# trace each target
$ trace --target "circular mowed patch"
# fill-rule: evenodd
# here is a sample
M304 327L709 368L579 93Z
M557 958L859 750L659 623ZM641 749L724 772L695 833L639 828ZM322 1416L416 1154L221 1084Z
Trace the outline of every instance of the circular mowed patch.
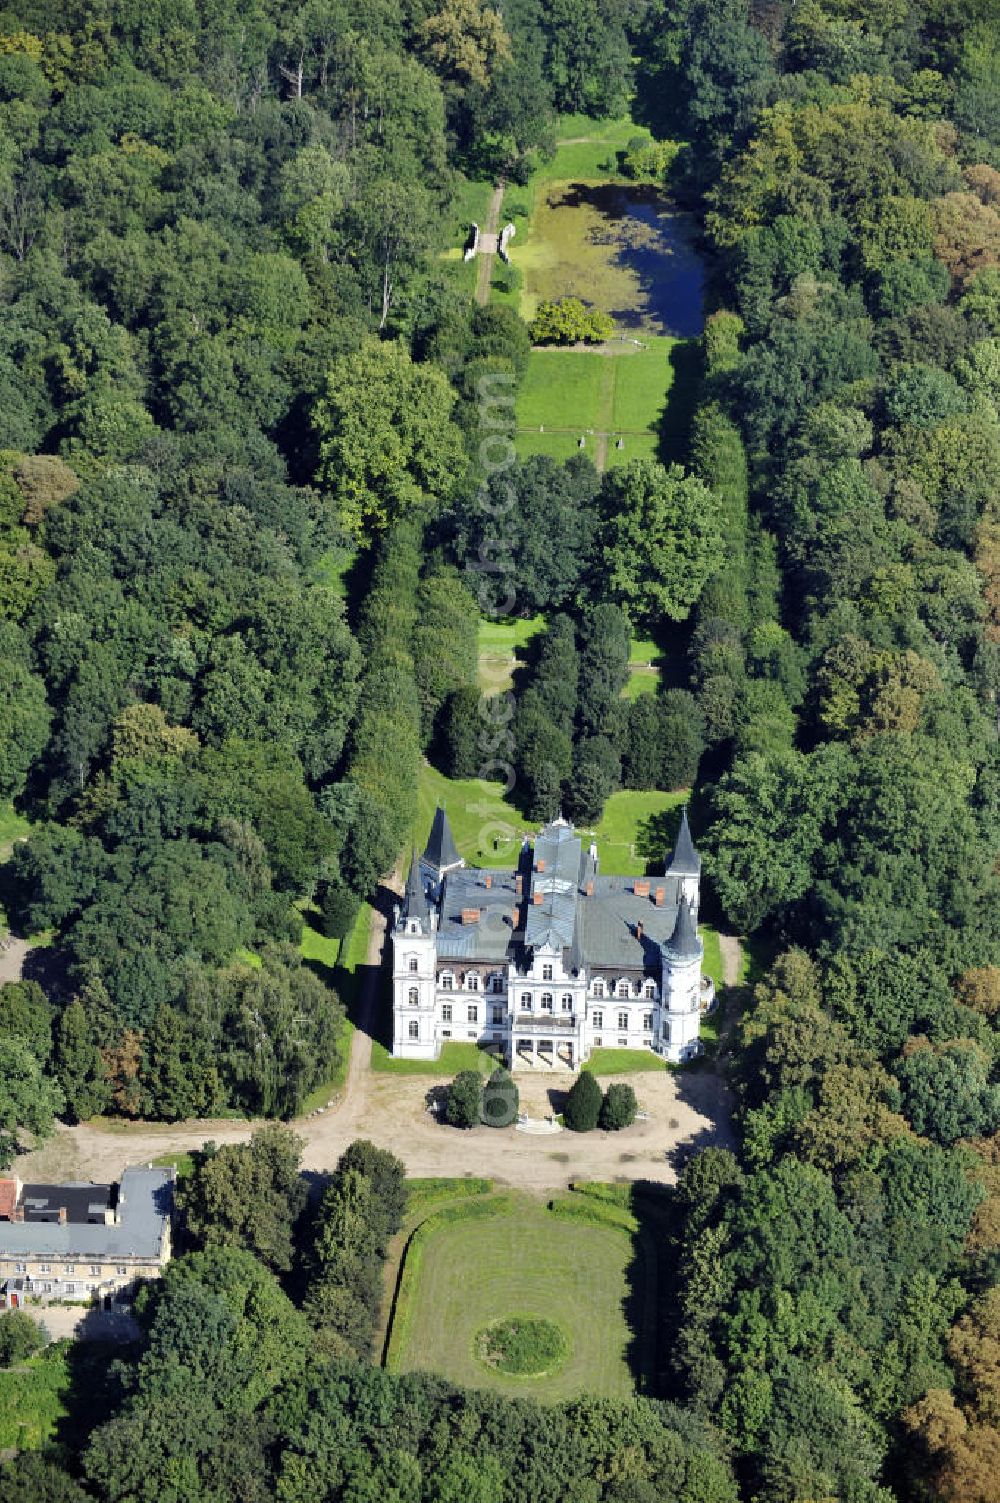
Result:
M478 1332L475 1339L476 1358L485 1368L517 1377L538 1377L551 1375L561 1367L568 1356L570 1348L568 1339L560 1327L552 1321L528 1315L517 1315L495 1321Z

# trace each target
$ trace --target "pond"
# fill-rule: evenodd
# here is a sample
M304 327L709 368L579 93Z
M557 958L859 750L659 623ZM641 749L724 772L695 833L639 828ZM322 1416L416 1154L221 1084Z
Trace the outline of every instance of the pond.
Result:
M697 226L692 216L677 211L655 188L570 182L551 185L537 209L527 241L513 259L524 271L525 313L530 317L539 301L574 295L614 316L620 332L642 331L682 338L697 336L703 330L704 268L697 246Z

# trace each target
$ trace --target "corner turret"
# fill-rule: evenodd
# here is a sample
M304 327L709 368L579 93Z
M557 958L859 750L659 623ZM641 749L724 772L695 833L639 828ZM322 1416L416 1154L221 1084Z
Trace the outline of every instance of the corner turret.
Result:
M686 804L682 808L680 825L674 849L666 868L665 874L668 879L668 893L670 900L679 904L685 902L693 906L695 921L698 913L701 864L701 858L694 845L688 821Z

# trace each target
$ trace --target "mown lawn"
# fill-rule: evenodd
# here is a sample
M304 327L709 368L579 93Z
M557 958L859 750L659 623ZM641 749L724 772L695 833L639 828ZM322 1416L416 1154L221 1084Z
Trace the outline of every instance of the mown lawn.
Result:
M642 875L648 871L662 871L671 851L679 817L675 812L688 796L684 790L674 792L622 790L609 797L595 834L602 873L614 875Z
M638 1073L661 1072L667 1067L664 1060L650 1051L622 1048L601 1047L592 1049L590 1056L582 1067L597 1076L606 1076Z
M440 1057L436 1060L419 1060L394 1057L382 1042L374 1039L372 1047L371 1068L375 1072L405 1075L428 1075L442 1080L451 1079L461 1071L475 1070L486 1077L497 1067L498 1059L480 1048L473 1042L447 1042L442 1045Z
M358 1002L359 971L366 961L372 914L370 905L362 904L351 933L343 940L328 938L318 927L318 914L310 908L304 911L304 925L300 948L304 961L325 983L336 991L344 1004L346 1013L341 1033L339 1063L332 1077L314 1088L303 1101L301 1115L325 1105L342 1086L346 1077L355 1025L353 1018Z
M448 779L429 764L422 767L418 787L417 811L413 828L413 844L418 855L425 846L438 801L444 805L459 852L470 864L482 866L511 866L515 863L523 835L533 828L504 796L502 783L477 779L463 780Z
M548 348L532 350L524 378L517 392L516 413L518 426L571 429L578 436L590 427L602 429L609 418L613 393L613 368L619 358L576 350Z
M632 1247L629 1235L612 1229L558 1220L535 1201L520 1196L508 1212L483 1220L442 1225L423 1250L407 1340L397 1358L399 1371L432 1371L458 1384L557 1402L582 1394L628 1398L635 1389L626 1354L631 1336L622 1311ZM491 1321L518 1314L545 1318L559 1325L569 1340L571 1351L560 1371L542 1378L513 1377L484 1367L474 1357L475 1335Z
M486 694L502 693L511 688L517 661L531 640L545 625L545 616L539 615L529 618L480 619L478 637L478 668L479 686Z
M608 434L606 458L607 467L638 458L657 458L660 444L659 430L668 404L675 369L671 354L681 342L666 336L645 335L643 350L625 344L610 354L557 348L533 349L516 400L517 449L521 458L540 452L558 460L565 460L578 451L580 436L585 437L584 452L594 459L597 451L596 433Z

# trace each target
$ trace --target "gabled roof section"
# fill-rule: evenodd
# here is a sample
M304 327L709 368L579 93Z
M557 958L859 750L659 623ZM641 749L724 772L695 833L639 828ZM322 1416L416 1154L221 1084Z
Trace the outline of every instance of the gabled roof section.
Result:
M687 817L687 807L683 806L680 827L672 856L666 870L667 875L684 876L696 876L700 874L701 866L701 858L694 846Z
M429 921L429 909L415 852L413 850L410 869L405 891L405 916L409 918L417 918Z
M429 837L422 859L427 866L442 872L462 865L463 861L457 850L448 819L443 807L439 804L436 809Z
M702 958L702 946L697 931L692 909L686 901L682 900L679 905L673 931L664 948L668 959L679 961L688 961Z

